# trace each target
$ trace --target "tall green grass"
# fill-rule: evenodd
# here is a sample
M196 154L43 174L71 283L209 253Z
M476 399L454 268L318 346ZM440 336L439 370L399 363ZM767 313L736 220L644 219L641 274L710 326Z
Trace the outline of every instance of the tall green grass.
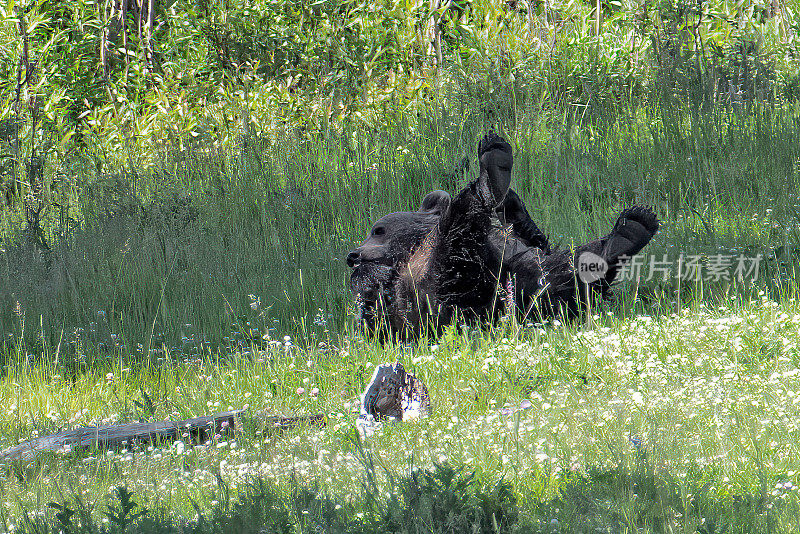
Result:
M51 251L40 251L20 238L25 223L21 212L4 211L0 228L0 326L5 340L26 338L34 353L45 343L77 358L91 349L107 354L140 352L164 346L196 352L201 344L215 346L227 341L250 341L270 333L339 331L353 312L343 256L362 239L372 222L390 211L415 209L426 192L439 187L454 193L476 174L475 141L491 127L509 137L516 148L513 186L523 196L535 221L558 243L582 242L608 231L620 209L632 203L653 205L664 222L661 233L645 251L660 257L665 253L763 253L766 279L790 270L799 241L800 205L798 199L798 110L793 106L719 107L700 115L661 108L638 108L592 121L584 120L581 110L561 113L532 101L512 107L510 97L492 101L499 112L486 114L486 101L457 85L441 87L440 101L403 115L391 129L377 131L354 126L305 139L290 136L267 138L243 137L237 148L226 151L204 146L163 154L155 171L144 171L133 164L108 172L75 163L74 187L48 215L46 233ZM670 292L677 287L646 286L646 290Z

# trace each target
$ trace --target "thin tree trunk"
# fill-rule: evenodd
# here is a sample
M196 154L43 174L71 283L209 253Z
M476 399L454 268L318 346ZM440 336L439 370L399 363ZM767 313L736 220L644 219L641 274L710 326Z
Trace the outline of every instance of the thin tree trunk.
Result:
M125 56L125 60L124 81L127 86L127 82L129 69L129 59L128 50L129 46L127 24L127 17L130 0L122 0L122 9L121 18L123 38L123 48Z
M787 18L787 14L784 0L772 0L771 4L773 12L777 12L777 16L779 17L779 24L778 24L783 44L786 45L788 39Z
M107 0L106 4L103 6L102 17L104 23L101 32L101 45L100 50L104 81L108 83L109 75L108 44L109 19L108 14L108 5L111 0Z
M529 32L532 36L534 32L534 13L533 0L528 0L528 21Z
M139 46L141 51L143 25L144 9L145 9L144 0L136 0L137 4L138 11L137 15L137 33ZM137 55L138 58L138 52Z
M16 91L14 107L16 119L14 130L14 147L16 164L13 185L16 192L19 193L18 181L16 174L16 170L21 161L20 154L19 129L22 123L20 118L23 77L23 70L25 67L24 56L25 52L23 49L23 54L19 57L18 64ZM23 27L23 15L20 9L16 7L16 11L20 21L20 27Z
M433 56L435 64L438 69L442 63L441 38L441 34L439 20L440 17L437 17L437 13L441 6L441 0L430 0L429 4L430 16L428 27L427 36L429 47L429 54Z
M601 29L601 18L602 14L601 7L601 0L596 0L595 28L595 35L599 37Z
M147 61L149 66L150 72L153 72L155 65L155 58L153 33L155 14L155 0L148 0L148 5L147 36Z
M35 82L35 63L30 62L26 22L22 10L17 9L18 29L23 46L20 62L20 69L25 71L24 81L18 73L17 102L17 116L19 116L20 99L23 83L26 88L27 105L30 116L31 131L30 138L30 155L24 165L29 191L24 200L24 206L27 224L26 233L29 240L41 251L49 249L40 226L40 216L46 205L44 197L44 188L43 159L37 154L36 145L36 136L38 125L38 98L31 90ZM19 145L17 136L17 155L19 161Z
M113 67L112 63L114 52L118 47L118 43L120 31L123 31L123 41L127 41L125 18L127 11L127 0L107 0L103 12L103 17L105 22L101 36L101 59L103 67L104 81L108 81L111 71Z

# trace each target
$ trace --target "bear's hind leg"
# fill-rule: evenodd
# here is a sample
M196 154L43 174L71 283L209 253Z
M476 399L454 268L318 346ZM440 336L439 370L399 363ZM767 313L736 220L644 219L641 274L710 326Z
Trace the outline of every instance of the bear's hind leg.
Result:
M522 200L514 190L509 188L504 200L495 210L502 224L508 225L512 225L514 235L524 242L527 246L537 248L548 254L551 250L548 238L538 227L531 218Z

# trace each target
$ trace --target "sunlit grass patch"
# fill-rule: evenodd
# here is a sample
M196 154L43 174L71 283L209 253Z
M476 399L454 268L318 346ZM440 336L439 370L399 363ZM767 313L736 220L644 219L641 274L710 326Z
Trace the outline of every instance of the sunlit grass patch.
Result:
M675 499L661 520L680 523L675 502L691 502L690 488L705 488L717 503L734 503L737 496L760 494L763 506L794 501L800 468L798 453L800 410L799 304L790 298L779 302L762 297L749 301L733 300L727 305L698 304L663 316L594 316L593 325L557 324L492 332L453 327L437 343L384 349L348 336L321 348L287 339L262 349L182 361L97 363L82 375L64 378L52 362L27 367L25 360L11 360L0 388L0 448L60 428L112 421L178 419L245 406L255 413L327 414L326 428L303 427L278 434L250 425L241 433L200 445L181 441L154 448L47 455L26 467L5 466L0 475L5 513L42 509L41 504L75 492L89 502L105 498L113 488L124 484L147 507L164 506L185 517L194 517L192 501L213 508L222 481L234 494L256 478L284 488L290 480L351 503L363 502L366 453L374 465L374 483L384 486L409 469L432 469L438 464L461 466L480 480L507 480L526 517L533 518L542 505L598 491L599 472L615 473L633 489L633 476L646 476ZM384 425L364 443L355 431L359 395L375 364L399 359L429 386L434 412L420 421ZM560 510L578 506L577 501L560 506Z

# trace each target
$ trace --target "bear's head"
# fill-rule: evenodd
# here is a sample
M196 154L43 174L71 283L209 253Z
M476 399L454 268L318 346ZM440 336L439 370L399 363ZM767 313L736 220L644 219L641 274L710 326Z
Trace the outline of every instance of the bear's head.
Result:
M346 260L349 267L354 268L366 263L376 263L386 265L396 265L407 258L437 223L441 214L446 210L450 202L450 195L443 191L433 191L426 196L417 212L397 212L386 215L374 223L366 239L355 249L349 253Z
M381 288L387 286L396 274L397 267L407 261L409 257L436 225L450 203L450 195L444 191L435 191L427 194L417 212L396 212L385 216L374 223L367 237L360 246L350 252L347 257L347 265L353 269L351 276L351 288L356 296L364 302L372 302L378 299Z

